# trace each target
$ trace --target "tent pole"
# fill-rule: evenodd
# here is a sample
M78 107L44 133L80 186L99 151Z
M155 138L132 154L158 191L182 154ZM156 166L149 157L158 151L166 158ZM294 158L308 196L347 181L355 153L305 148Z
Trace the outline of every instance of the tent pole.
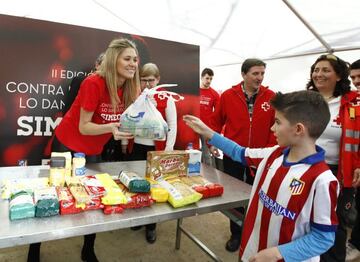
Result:
M297 11L287 0L282 0L292 12L293 12L315 37L326 49L327 52L329 53L333 53L334 51L328 43L318 34L315 30Z

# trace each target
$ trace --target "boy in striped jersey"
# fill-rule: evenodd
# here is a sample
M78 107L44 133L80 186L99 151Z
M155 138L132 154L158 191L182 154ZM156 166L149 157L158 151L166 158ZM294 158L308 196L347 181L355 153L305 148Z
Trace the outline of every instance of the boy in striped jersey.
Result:
M184 121L197 132L209 139L209 143L222 150L234 160L246 165L257 165L257 171L251 193L247 214L245 219L240 248L240 257L242 261L258 262L263 261L269 262L281 260L288 261L320 261L319 255L325 252L333 245L337 223L337 217L335 212L339 186L336 178L331 172L324 161L324 150L315 145L315 141L322 133L330 119L329 107L322 96L315 92L301 91L285 94L277 93L270 103L275 110L275 122L271 129L274 133L279 146L260 149L252 149L242 147L232 141L217 134L194 116L184 116Z

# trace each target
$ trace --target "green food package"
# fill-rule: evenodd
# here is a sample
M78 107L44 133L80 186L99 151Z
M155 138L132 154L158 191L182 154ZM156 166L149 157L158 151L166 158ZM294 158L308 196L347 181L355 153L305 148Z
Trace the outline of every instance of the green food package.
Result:
M42 189L38 189L34 191L34 198L36 205L35 217L45 217L57 215L59 214L59 203L55 187L47 187L49 188Z
M146 179L141 177L137 174L135 172L125 171L121 171L119 175L119 179L121 182L123 184L128 188L130 192L135 193L146 193L150 192L150 184Z
M35 216L35 206L33 200L32 194L28 192L24 191L20 191L15 194L11 196L9 204L9 212L10 220L14 220L33 217Z

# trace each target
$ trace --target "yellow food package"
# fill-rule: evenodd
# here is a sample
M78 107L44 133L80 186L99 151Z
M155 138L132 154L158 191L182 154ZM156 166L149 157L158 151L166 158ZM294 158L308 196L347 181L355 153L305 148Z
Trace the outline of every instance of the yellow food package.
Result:
M91 199L84 186L80 180L79 177L66 177L66 183L69 190L73 196L76 202L76 207L81 208L85 208L86 203L90 202L92 200Z
M128 202L126 197L122 191L117 184L113 180L110 175L106 173L101 173L103 174L97 174L95 175L98 180L101 181L102 186L106 189L106 194L101 198L101 202L106 205L110 205L125 204Z
M146 179L150 182L150 191L152 199L156 201L157 202L167 202L169 194L167 190L160 185L159 183L154 180L150 179Z
M72 157L71 152L51 152L51 157L60 156L66 157L65 158L65 176L71 176L72 174Z
M168 178L168 179L160 181L159 180L159 184L167 190L169 194L168 201L174 208L176 208L188 205L194 203L198 201L202 198L202 195L194 190L189 186L184 183L178 178Z

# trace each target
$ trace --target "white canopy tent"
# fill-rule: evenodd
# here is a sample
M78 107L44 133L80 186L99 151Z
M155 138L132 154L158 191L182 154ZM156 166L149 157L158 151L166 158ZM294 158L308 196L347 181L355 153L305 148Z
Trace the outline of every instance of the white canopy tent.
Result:
M4 14L84 26L134 34L199 45L201 67L212 67L215 72L213 86L219 90L224 90L241 80L240 68L243 60L249 57L256 57L266 60L268 64L266 76L264 83L274 90L286 91L303 89L309 77L310 66L319 54L332 52L349 62L360 59L360 21L358 17L360 8L360 0L253 0L249 1L241 0L133 0L129 1L119 0L79 0L75 1L65 0L61 1L37 0L26 1L16 0L0 0L1 9L0 13Z

